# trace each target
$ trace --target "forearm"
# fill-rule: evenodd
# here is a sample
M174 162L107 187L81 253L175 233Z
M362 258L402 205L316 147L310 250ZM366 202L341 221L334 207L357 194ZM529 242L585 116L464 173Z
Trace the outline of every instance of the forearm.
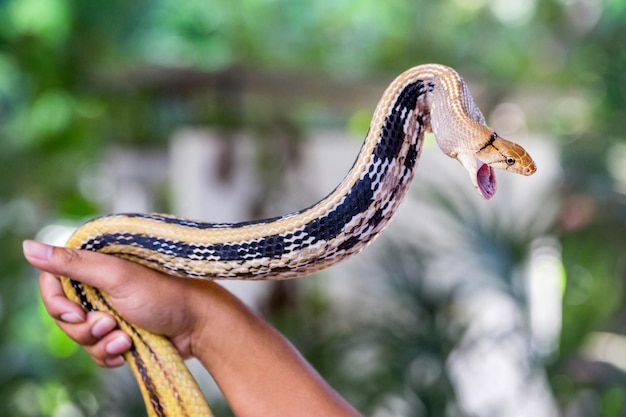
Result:
M213 291L210 303L197 301L195 305L200 306L196 314L196 327L192 342L192 354L202 362L218 383L235 414L240 417L265 415L278 416L358 416L360 415L319 376L282 335L255 315L236 298L215 284L207 291ZM202 321L211 324L202 325Z

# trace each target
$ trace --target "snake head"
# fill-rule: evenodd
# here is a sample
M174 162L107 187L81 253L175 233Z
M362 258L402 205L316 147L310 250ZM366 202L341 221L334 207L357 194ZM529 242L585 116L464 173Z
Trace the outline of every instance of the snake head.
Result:
M537 170L534 162L528 153L519 145L498 136L495 132L491 131L488 136L488 140L483 143L476 151L460 154L456 157L468 171L473 184L476 189L483 198L490 199L495 194L497 187L494 169L499 169L527 176L531 175Z

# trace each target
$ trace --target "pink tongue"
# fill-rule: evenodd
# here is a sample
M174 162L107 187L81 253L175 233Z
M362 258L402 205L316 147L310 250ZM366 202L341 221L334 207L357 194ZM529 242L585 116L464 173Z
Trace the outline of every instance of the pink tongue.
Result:
M490 199L495 194L496 190L496 180L493 168L477 160L479 167L477 171L477 183L480 191L485 199Z

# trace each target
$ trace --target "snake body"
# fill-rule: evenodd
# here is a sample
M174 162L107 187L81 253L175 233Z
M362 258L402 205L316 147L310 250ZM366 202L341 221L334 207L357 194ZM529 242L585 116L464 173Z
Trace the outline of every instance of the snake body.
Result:
M221 224L198 222L160 214L119 214L102 217L80 227L68 241L66 246L111 254L172 275L211 279L246 279L257 280L295 278L318 271L360 252L385 228L406 194L420 155L424 134L432 130L443 152L458 160L467 170L474 186L483 198L491 198L496 190L494 167L529 176L536 171L534 162L522 147L502 138L485 125L485 119L473 100L462 78L451 68L435 63L412 68L399 75L386 89L375 110L367 136L354 164L345 178L329 195L309 208L280 217L243 223ZM87 309L105 311L114 315L120 328L131 336L134 344L126 358L140 385L149 416L172 417L213 415L179 355L166 338L150 333L126 321L115 309L103 291L63 277L63 285L67 296Z

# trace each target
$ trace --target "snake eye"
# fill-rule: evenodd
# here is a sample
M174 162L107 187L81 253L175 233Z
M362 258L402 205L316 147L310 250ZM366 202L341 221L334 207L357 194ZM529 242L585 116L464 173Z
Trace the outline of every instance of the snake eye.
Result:
M514 165L516 161L515 160L514 158L509 156L510 157L506 157L505 162L508 166L510 166Z

